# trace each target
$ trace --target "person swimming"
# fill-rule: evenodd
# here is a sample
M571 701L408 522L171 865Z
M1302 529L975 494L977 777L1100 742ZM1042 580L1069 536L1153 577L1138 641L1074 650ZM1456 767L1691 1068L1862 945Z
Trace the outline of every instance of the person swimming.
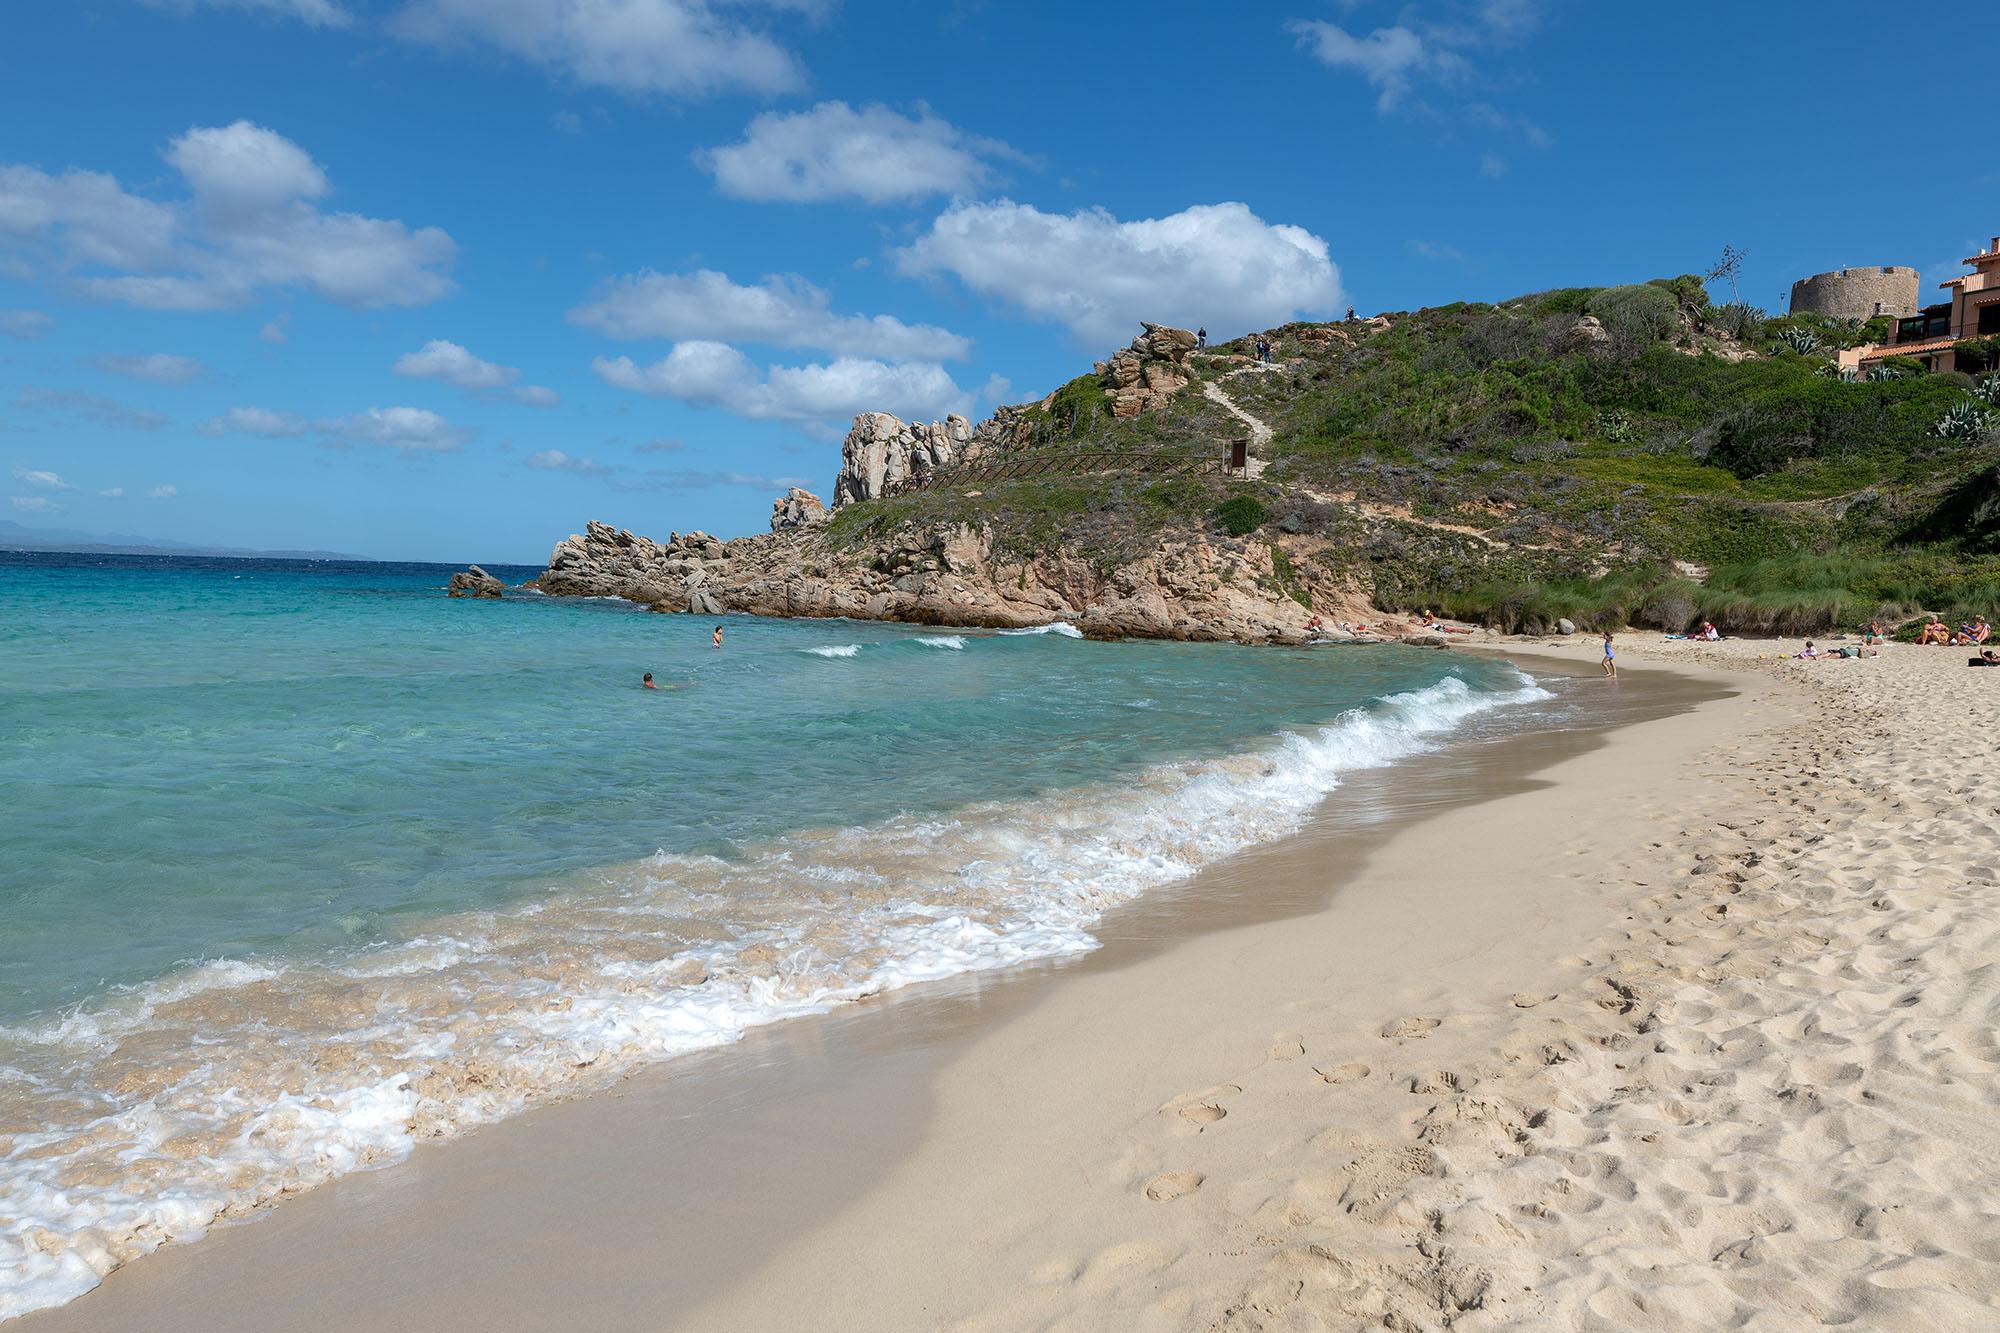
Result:
M712 637L711 646L718 649L723 646L723 627L718 625L714 629Z
M643 675L642 682L642 688L647 689L655 689L659 688L656 684L652 673L648 672Z

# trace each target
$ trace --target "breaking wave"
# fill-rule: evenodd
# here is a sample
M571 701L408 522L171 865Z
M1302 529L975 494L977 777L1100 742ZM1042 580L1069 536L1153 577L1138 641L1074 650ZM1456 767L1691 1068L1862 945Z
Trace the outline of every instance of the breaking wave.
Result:
M1093 950L1103 912L1249 847L1296 831L1344 774L1437 747L1477 713L1551 697L1522 675L1503 690L1479 692L1455 677L1348 711L1329 725L1280 737L1258 752L1151 767L1125 781L858 827L801 832L745 849L739 859L665 854L598 872L592 883L512 908L435 919L419 938L320 958L208 961L36 1025L0 1029L0 1319L71 1300L123 1262L346 1172L403 1158L417 1144L511 1115L530 1104L602 1086L641 1065L736 1041L749 1029L932 979ZM823 656L852 656L847 645L807 649Z

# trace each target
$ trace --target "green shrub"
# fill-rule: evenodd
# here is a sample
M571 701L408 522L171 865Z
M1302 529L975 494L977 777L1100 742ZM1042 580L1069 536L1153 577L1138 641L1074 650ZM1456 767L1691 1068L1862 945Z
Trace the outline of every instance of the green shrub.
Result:
M1597 317L1614 336L1628 345L1641 345L1667 338L1674 328L1677 302L1665 288L1648 284L1603 288L1589 298L1587 312Z
M1951 345L1955 355L1955 365L1958 370L1975 375L1994 370L2000 363L2000 335L1991 335L1984 337L1959 340Z
M1761 310L1743 303L1731 303L1712 308L1705 314L1704 322L1726 335L1739 341L1754 342L1763 335L1766 315Z
M1653 279L1647 285L1665 290L1674 301L1677 307L1693 315L1705 311L1710 305L1708 293L1701 278L1692 274L1685 274L1672 278Z
M1216 507L1213 515L1222 529L1231 536L1242 537L1254 532L1268 520L1269 512L1265 505L1253 495L1238 495Z
M1819 337L1813 330L1796 325L1791 325L1779 330L1773 340L1776 348L1807 356L1819 348Z
M1951 440L1969 440L1984 437L1993 427L1993 415L1980 400L1968 397L1950 405L1934 424L1930 432L1934 437Z

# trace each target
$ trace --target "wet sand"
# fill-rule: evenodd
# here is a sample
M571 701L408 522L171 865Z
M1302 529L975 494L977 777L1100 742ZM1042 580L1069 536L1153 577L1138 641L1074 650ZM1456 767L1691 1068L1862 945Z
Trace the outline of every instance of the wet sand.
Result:
M1010 1327L1127 1309L1139 1323L1172 1326L1168 1312L1089 1304L1094 1292L1191 1259L1191 1223L1213 1173L1176 1165L1176 1139L1236 1140L1266 1152L1217 1083L1250 1052L1261 1065L1307 1070L1306 1028L1361 1023L1366 1040L1409 1007L1445 1010L1541 977L1603 928L1614 893L1555 852L1566 841L1653 831L1705 735L1740 726L1759 699L1731 698L1716 680L1636 670L1604 693L1598 728L1512 737L1351 776L1304 834L1235 859L1105 919L1102 950L1084 959L959 979L758 1031L737 1047L686 1058L596 1097L543 1109L417 1154L392 1170L344 1178L259 1220L135 1263L71 1306L22 1319L21 1329L355 1327L395 1323L437 1327L926 1328L964 1318ZM1176 1289L1214 1291L1222 1275L1195 1264Z

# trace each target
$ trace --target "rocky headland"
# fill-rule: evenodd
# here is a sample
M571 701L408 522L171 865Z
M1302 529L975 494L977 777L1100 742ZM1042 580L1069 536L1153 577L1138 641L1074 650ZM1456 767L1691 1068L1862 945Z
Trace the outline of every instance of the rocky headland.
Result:
M1394 634L1423 611L1521 633L1638 625L1684 631L1711 619L1727 634L1813 634L1874 619L1900 625L1924 609L1989 614L2000 576L1992 513L2000 509L2000 413L1965 376L1892 375L1846 383L1831 356L1867 331L1801 316L1766 321L1753 310L1712 304L1697 277L1605 288L1575 288L1335 322L1293 323L1206 347L1188 330L1146 323L1132 342L1037 400L998 408L987 420L908 421L876 411L854 418L828 498L795 487L773 501L769 533L724 542L701 532L650 537L596 522L559 544L535 586L549 595L621 596L664 612L834 616L1003 627L1066 620L1090 635L1294 642L1315 616L1338 638L1343 621ZM491 583L468 573L458 594L492 596Z
M949 469L1035 447L1059 401L1053 393L1037 403L1004 406L976 426L960 415L922 424L877 411L858 415L844 441L830 509L814 493L795 487L774 501L769 533L724 541L703 532L671 533L664 542L596 521L559 543L533 587L550 596L617 596L662 612L852 618L938 625L1021 627L1064 621L1091 636L1302 643L1309 617L1374 619L1366 594L1339 579L1301 574L1311 542L1279 534L1276 540L1229 535L1202 521L1167 521L1109 559L1103 550L1022 550L987 523L911 517L848 531L832 521L842 510L886 498ZM1194 333L1148 323L1133 344L1096 366L1085 390L1116 418L1160 410L1193 381Z

